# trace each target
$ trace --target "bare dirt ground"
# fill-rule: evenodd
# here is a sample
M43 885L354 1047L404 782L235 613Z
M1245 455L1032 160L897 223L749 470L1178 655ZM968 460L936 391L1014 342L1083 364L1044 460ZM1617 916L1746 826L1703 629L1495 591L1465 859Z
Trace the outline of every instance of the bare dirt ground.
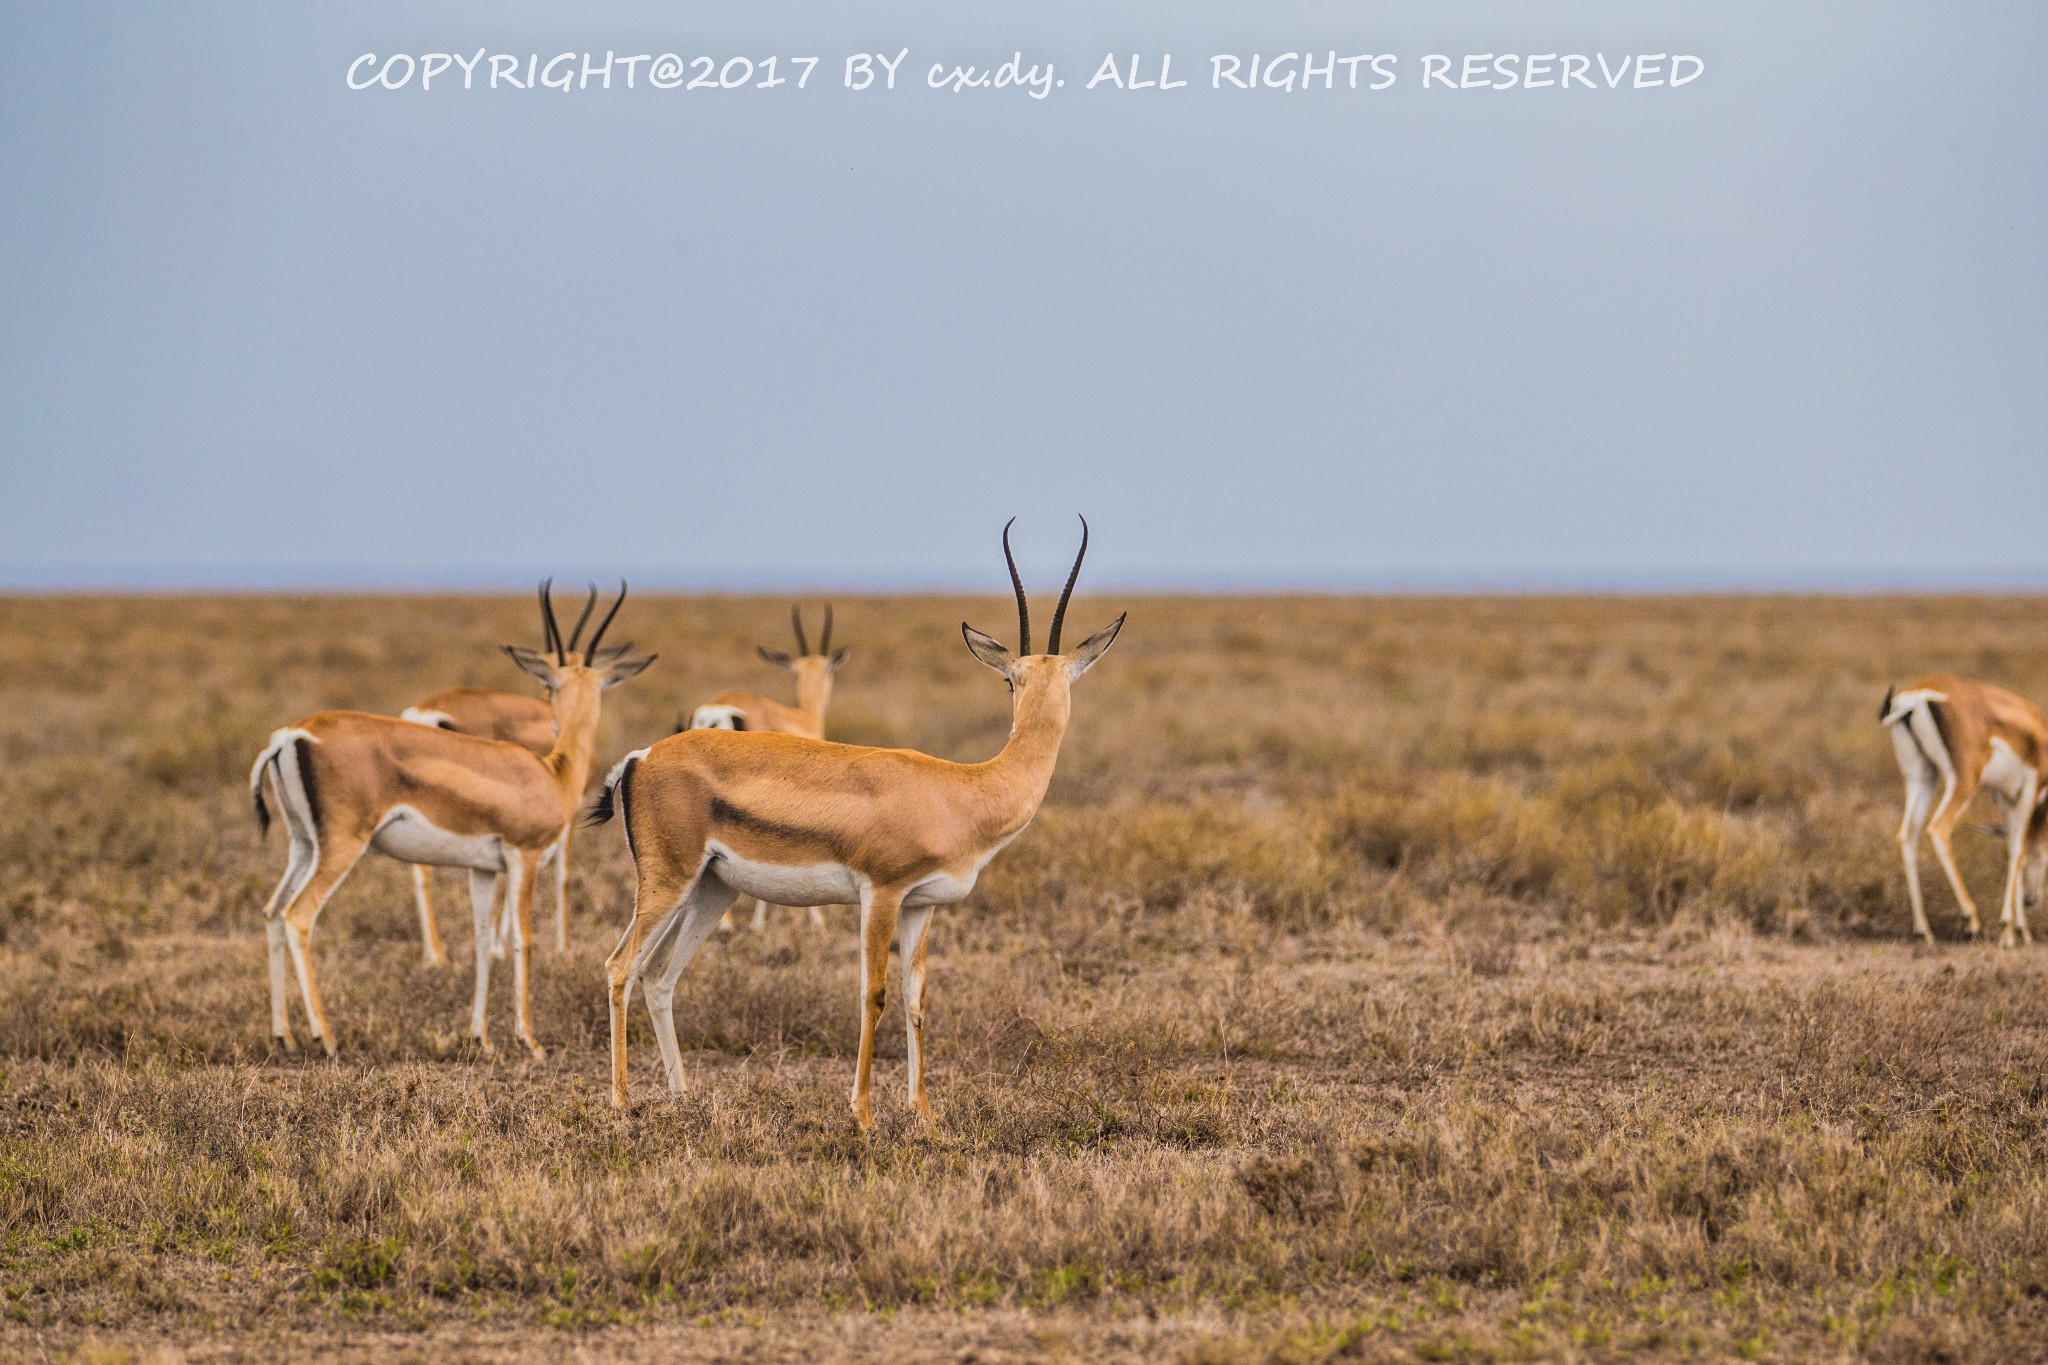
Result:
M872 1138L849 1119L857 951L847 911L818 933L796 915L716 940L684 979L676 1007L694 1091L668 1098L644 1019L634 1025L635 1108L616 1114L605 1095L600 965L630 905L630 864L614 830L586 833L572 890L572 953L537 952L536 1014L549 1059L483 1058L466 1041L468 928L444 877L442 928L457 967L424 969L402 871L367 861L327 909L316 940L341 1060L270 1055L259 915L283 853L255 837L246 768L272 728L325 705L392 711L451 681L521 686L489 646L536 635L529 605L505 599L273 599L0 601L0 1356L33 1360L392 1359L1316 1360L1709 1358L2025 1360L2048 1356L2048 953L1968 944L1936 878L1937 948L1911 947L1893 832L1900 785L1874 714L1886 683L1947 667L2048 697L2048 604L2034 599L1158 600L1076 605L1080 624L1132 605L1126 638L1077 689L1077 717L1045 812L935 931L927 1028L937 1125L919 1125L902 1105L900 1016L888 1017ZM1000 627L1000 603L842 599L840 637L856 649L833 714L836 737L984 757L1007 728L1003 689L958 647L957 621ZM634 600L621 623L663 662L609 698L603 759L666 733L673 714L723 685L775 686L749 653L787 614L778 601ZM1966 845L1966 874L1995 915L1997 848Z

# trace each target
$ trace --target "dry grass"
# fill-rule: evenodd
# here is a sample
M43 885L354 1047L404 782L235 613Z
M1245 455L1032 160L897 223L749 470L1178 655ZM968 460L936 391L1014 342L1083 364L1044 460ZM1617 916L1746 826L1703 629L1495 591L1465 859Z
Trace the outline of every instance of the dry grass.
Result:
M272 727L323 705L394 710L447 682L515 683L489 646L533 634L524 601L276 599L0 602L0 1354L87 1360L294 1356L1032 1359L1178 1358L1193 1362L1657 1356L2010 1360L2040 1355L2048 1314L2048 954L1907 946L1903 882L1891 844L1900 784L1874 716L1885 683L1942 666L2048 697L2048 603L2036 600L1140 600L1118 649L1087 679L1048 807L934 935L930 1025L936 1129L908 1120L892 1011L876 1137L859 1137L844 1103L856 1033L854 935L790 922L718 940L685 979L676 1010L697 1091L668 1100L644 1020L634 1022L638 1108L621 1117L604 1100L601 964L630 903L629 863L613 829L582 841L569 956L538 955L537 1016L550 1061L481 1060L462 1044L467 971L425 971L399 870L366 862L329 908L317 939L341 1063L270 1058L259 916L283 852L258 843L246 806L246 766ZM840 601L841 635L857 649L834 706L837 737L983 757L1007 728L1004 692L957 644L960 616L1000 627L1000 603ZM780 626L781 602L636 599L627 628L663 662L608 700L607 760L719 685L770 682L749 647ZM1974 840L1965 867L1986 900L1998 885L1996 847ZM466 916L443 920L460 962ZM1959 922L1937 889L1937 932Z

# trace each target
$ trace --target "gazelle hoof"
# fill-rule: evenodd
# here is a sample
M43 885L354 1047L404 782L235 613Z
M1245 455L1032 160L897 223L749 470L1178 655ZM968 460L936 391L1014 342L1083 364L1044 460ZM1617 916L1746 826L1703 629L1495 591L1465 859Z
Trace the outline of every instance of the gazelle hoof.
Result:
M296 1039L290 1034L274 1035L274 1041L286 1054L296 1054L299 1050Z
M547 1054L543 1045L533 1038L529 1037L522 1040L530 1055L534 1061L545 1061Z

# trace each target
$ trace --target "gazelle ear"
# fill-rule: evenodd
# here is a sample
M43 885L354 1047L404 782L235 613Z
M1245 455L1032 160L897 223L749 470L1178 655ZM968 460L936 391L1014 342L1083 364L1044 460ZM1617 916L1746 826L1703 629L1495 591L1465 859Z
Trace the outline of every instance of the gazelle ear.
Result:
M608 690L635 677L650 666L659 656L651 654L646 656L618 661L606 667L600 690Z
M519 668L552 689L558 685L559 675L553 660L542 654L519 646L505 645L503 650Z
M966 645L978 660L1006 677L1010 676L1017 658L1008 648L992 637L963 622L962 631Z
M756 645L756 653L767 663L786 672L794 672L792 656L785 652Z
M850 648L843 647L831 654L828 664L828 673L835 674L844 664L850 656Z
M1084 640L1068 658L1069 680L1077 679L1091 667L1113 643L1127 618L1127 611L1107 627Z

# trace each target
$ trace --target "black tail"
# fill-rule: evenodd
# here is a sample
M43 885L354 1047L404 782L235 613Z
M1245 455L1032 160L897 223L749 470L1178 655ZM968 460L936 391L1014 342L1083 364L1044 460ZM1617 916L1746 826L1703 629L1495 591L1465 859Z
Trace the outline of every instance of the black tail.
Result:
M586 813L583 823L585 827L596 827L607 823L617 814L624 814L628 797L626 790L633 771L639 761L637 756L630 756L621 763L615 778L606 783L599 796ZM630 845L630 830L627 837Z
M1888 685L1884 700L1881 704L1878 717L1881 723L1886 720L1890 713L1895 690L1892 685Z
M684 732L690 727L680 712L679 712L676 717L672 734L680 734Z
M259 829L259 839L265 838L271 823L271 816L263 796L259 779L259 783L252 794L255 813Z

